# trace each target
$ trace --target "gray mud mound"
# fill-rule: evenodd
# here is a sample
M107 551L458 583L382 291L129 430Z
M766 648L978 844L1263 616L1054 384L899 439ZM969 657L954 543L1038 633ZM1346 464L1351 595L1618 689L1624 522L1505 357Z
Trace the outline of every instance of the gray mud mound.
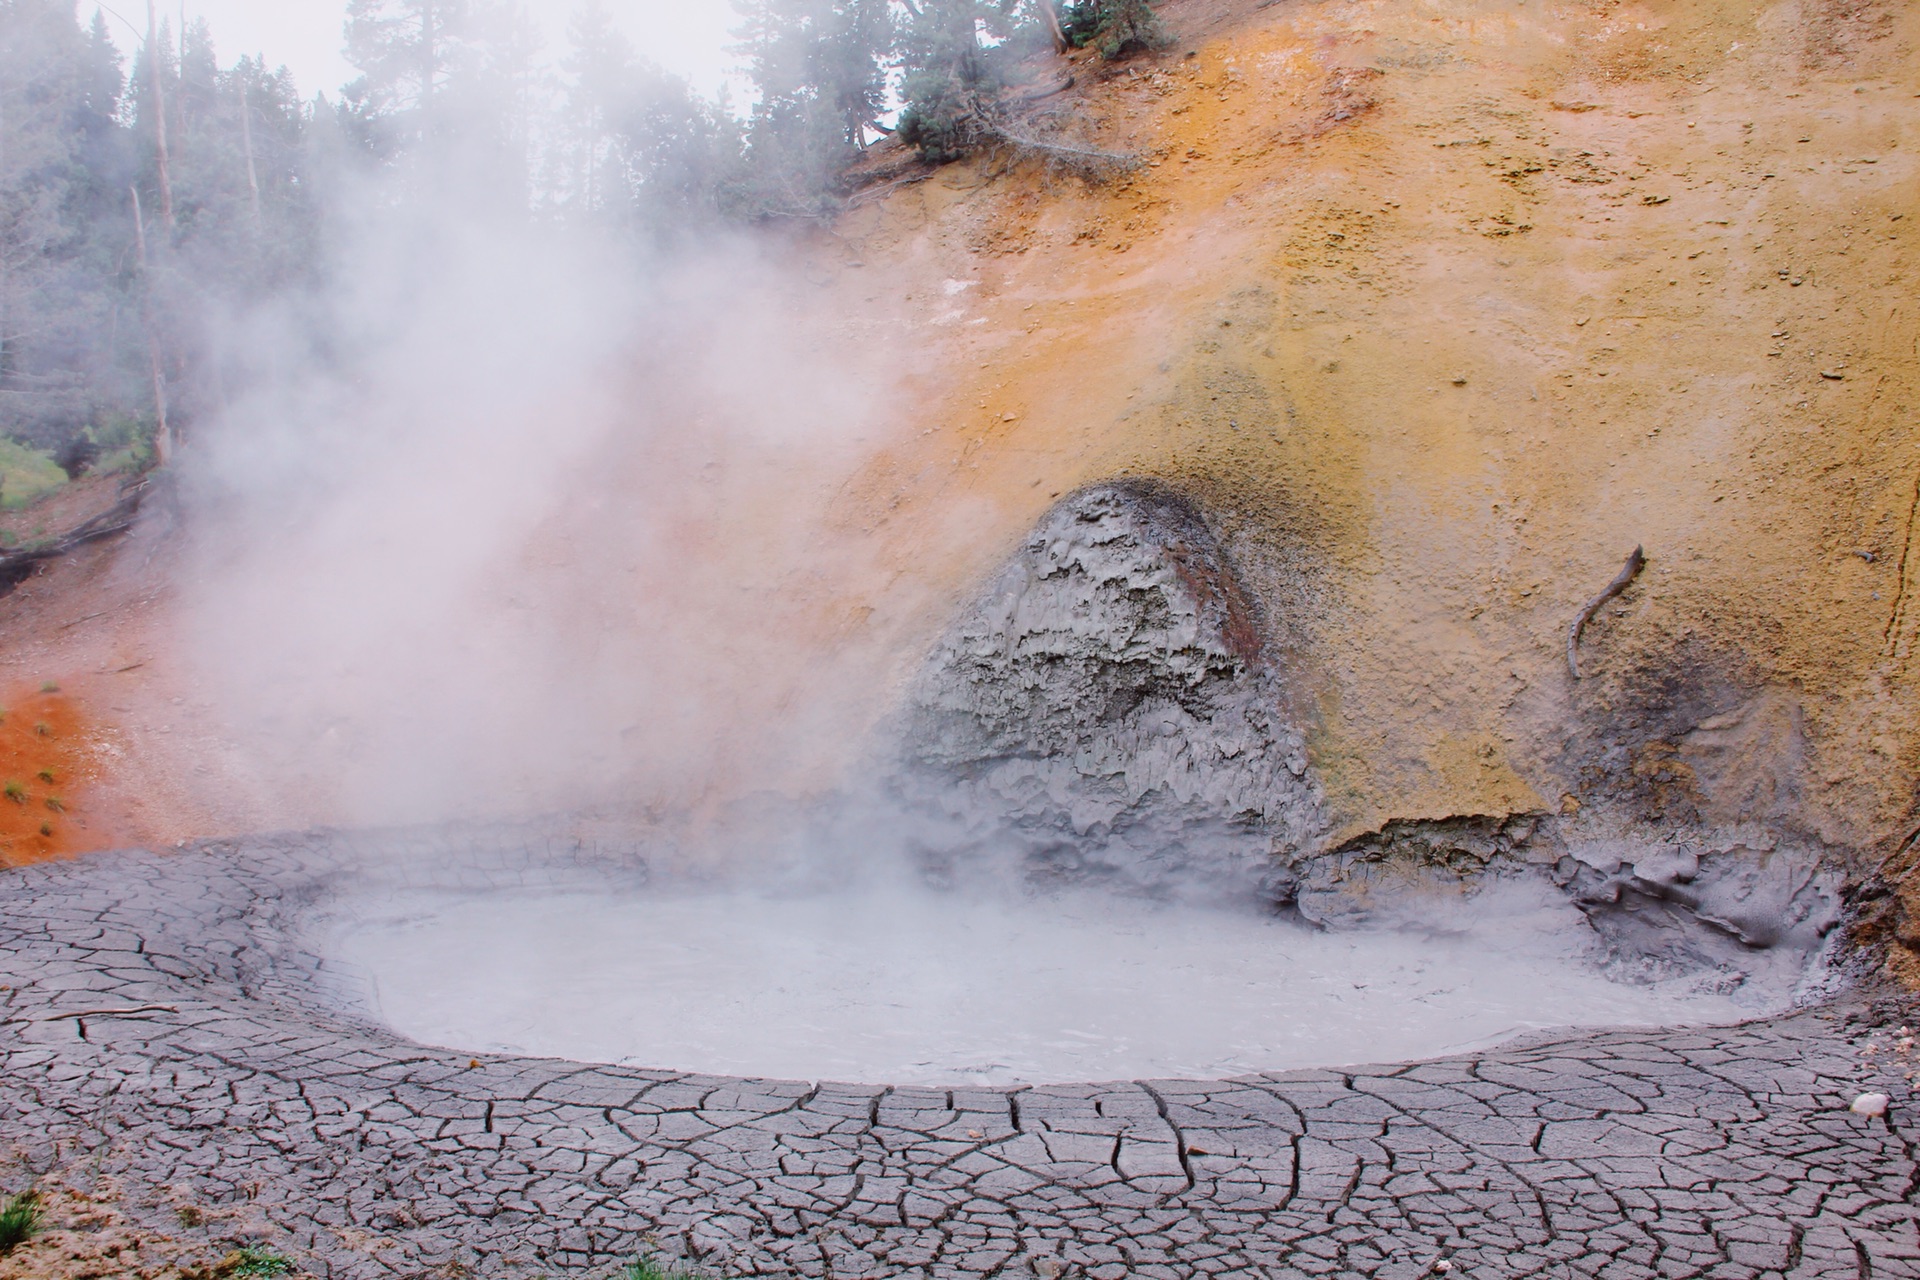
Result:
M929 843L936 862L991 848L1016 858L1030 876L1118 881L1143 888L1200 887L1232 892L1265 887L1276 865L1314 843L1322 810L1299 730L1287 721L1252 609L1217 541L1189 502L1164 486L1122 481L1078 492L1056 505L937 649L911 694L902 737L905 766L893 785L910 809L937 817Z

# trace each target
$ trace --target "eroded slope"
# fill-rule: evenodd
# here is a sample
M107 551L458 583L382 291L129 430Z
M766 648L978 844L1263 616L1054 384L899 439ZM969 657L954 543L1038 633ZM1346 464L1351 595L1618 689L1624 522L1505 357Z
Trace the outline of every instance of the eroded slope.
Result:
M1919 749L1915 671L1916 332L1901 282L1911 279L1915 219L1916 15L1896 4L1176 3L1164 10L1179 43L1162 55L1108 71L1086 63L1072 101L1035 107L1066 134L1147 157L1138 173L1103 189L991 159L893 189L844 219L835 248L849 304L902 303L941 356L924 387L923 435L875 462L844 504L848 521L883 532L899 570L950 596L973 593L1063 493L1122 476L1169 482L1198 503L1240 571L1303 722L1337 842L1400 820L1534 812L1620 819L1762 849L1785 837L1871 862L1910 840ZM1649 567L1585 632L1579 681L1564 658L1567 626L1638 544ZM948 619L928 614L889 621L921 652ZM968 511L977 537L947 537L955 509Z

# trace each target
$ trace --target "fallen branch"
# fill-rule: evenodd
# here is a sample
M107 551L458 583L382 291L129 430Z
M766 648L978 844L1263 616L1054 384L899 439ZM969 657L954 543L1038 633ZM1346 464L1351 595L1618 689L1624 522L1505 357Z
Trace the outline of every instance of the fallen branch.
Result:
M174 1006L157 1004L147 1004L138 1006L71 1011L52 1015L40 1020L47 1022L69 1019L110 1016L126 1016L150 1012L162 1012L177 1013L178 1009Z
M895 178L881 185L864 186L848 199L846 207L850 209L858 208L881 198L902 187L926 181L937 172L932 167L922 165L922 171L909 173L904 176Z
M1072 74L1067 74L1054 84L1031 89L1013 96L1011 100L1022 103L1039 101L1071 89L1075 86L1076 80Z
M19 583L40 563L62 556L86 544L127 530L135 523L141 501L150 482L143 480L130 488L114 506L98 514L51 541L15 551L0 553L0 589Z
M999 124L982 120L979 129L981 136L990 143L1004 146L1021 156L1040 159L1046 163L1063 168L1090 182L1098 183L1112 180L1138 169L1144 161L1138 155L1050 141L1014 132Z
M1646 559L1640 546L1636 546L1625 562L1620 572L1601 592L1588 602L1570 626L1567 639L1567 660L1572 679L1580 679L1577 655L1578 643L1586 626L1604 605L1625 590L1644 568Z
M1893 850L1884 857L1875 869L1874 876L1884 876L1897 860L1908 854L1920 853L1920 829L1916 829L1904 839L1897 842Z

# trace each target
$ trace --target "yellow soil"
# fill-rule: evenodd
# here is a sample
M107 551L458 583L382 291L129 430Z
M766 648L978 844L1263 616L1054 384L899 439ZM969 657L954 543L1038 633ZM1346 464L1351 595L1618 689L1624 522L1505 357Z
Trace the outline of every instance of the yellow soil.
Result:
M1151 157L1136 177L1101 190L984 160L887 194L838 227L847 306L904 305L938 353L916 438L870 465L843 511L938 599L964 595L1061 492L1119 474L1166 476L1201 493L1220 516L1315 724L1314 756L1347 832L1400 818L1580 805L1585 766L1602 745L1623 742L1653 807L1723 822L1789 819L1838 844L1868 848L1903 836L1916 804L1920 547L1910 547L1920 465L1914 278L1920 124L1920 10L1857 0L1584 3L1496 0L1255 5L1174 0L1162 9L1177 45L1084 88L1067 108L1086 139ZM1578 685L1565 668L1566 627L1640 543L1647 572L1588 629ZM944 531L963 508L976 535L960 542Z

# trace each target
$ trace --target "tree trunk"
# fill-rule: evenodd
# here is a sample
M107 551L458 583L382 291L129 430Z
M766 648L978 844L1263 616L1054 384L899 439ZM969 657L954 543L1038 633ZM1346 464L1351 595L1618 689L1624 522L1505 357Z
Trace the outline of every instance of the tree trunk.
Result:
M148 29L147 50L155 116L156 161L162 229L171 229L173 222L173 204L170 180L163 71L161 64L161 52L157 44L157 19L153 0L148 0Z
M151 383L156 416L154 447L156 464L163 467L171 460L173 442L169 422L164 370L152 305L152 286L143 213L137 185L129 188L132 196L137 248L142 278L142 319L147 338Z
M240 102L243 142L250 199L251 218L256 237L262 232L262 216L260 194L250 124L251 109L250 96L251 83L241 85Z
M1071 47L1064 29L1056 0L1036 0L1037 5L1041 11L1054 41L1057 52L1064 53Z

